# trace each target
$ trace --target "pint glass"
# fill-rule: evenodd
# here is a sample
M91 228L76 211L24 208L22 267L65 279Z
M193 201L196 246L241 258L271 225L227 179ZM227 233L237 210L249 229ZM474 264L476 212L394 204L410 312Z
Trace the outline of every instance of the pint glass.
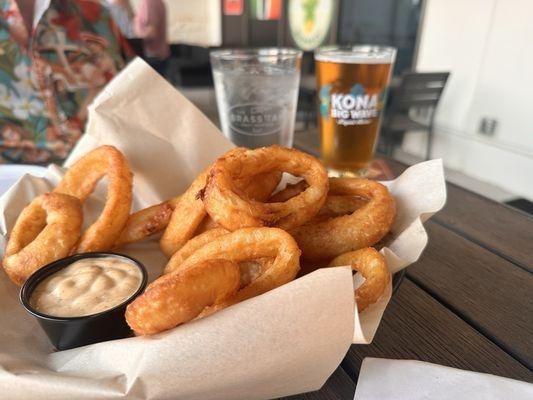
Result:
M337 171L357 171L363 169L372 159L380 127L382 114L396 51L395 48L371 46L334 46L320 48L315 53L318 98L319 102L318 123L321 134L321 155L326 166Z
M293 142L293 135L297 103L302 52L294 49L274 48L261 48L257 49L233 49L212 51L210 55L219 114L223 132L235 145L253 148L276 144L291 147Z

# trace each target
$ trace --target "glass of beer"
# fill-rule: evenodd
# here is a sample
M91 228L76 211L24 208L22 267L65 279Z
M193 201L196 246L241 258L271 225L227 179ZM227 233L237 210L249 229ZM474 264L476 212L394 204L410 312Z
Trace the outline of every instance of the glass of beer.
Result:
M385 103L387 92L396 52L395 48L363 45L361 46L338 46L322 47L315 51L317 86L319 104L318 123L321 134L321 154L326 167L341 172L361 172L369 164L373 157L381 122L382 113Z

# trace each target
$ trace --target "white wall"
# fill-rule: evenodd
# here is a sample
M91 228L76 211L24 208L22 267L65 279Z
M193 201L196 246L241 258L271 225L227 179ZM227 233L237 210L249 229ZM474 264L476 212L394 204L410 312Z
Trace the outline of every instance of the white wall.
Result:
M436 116L436 137L433 149L433 156L443 158L446 165L477 178L497 185L511 192L533 199L533 0L427 0L416 67L421 72L448 70L451 75ZM495 118L499 123L494 137L487 137L477 133L481 117ZM408 136L404 144L404 150L423 155L425 136Z
M191 1L179 0L164 0L166 6L167 22L167 38L170 43L176 43L194 45L207 47L210 46L220 46L222 42L221 20L222 22L221 3L219 0L195 0ZM139 0L129 0L133 8L137 11Z

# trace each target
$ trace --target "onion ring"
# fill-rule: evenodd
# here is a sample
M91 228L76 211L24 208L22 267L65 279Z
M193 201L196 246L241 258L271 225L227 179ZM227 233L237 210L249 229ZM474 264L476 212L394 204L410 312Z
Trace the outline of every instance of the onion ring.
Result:
M207 215L202 221L195 232L195 236L203 233L213 229L220 228L220 227L212 218Z
M341 216L351 214L365 205L369 201L361 197L336 195L328 195L326 202L317 215L312 221L315 223L324 221Z
M166 228L160 241L160 247L164 254L169 257L185 244L193 235L197 228L204 218L206 214L204 206L202 202L197 195L205 186L209 168L199 175L182 195L177 203Z
M240 269L241 279L240 288L247 286L253 282L268 270L272 265L274 261L274 258L263 257L255 260L245 261L238 264Z
M193 235L200 225L206 216L206 212L204 204L198 194L204 189L209 171L212 167L209 167L196 178L191 185L179 200L174 211L171 216L167 227L160 241L160 246L164 254L169 257L182 247ZM236 182L241 194L247 198L259 198L264 199L268 198L279 182L281 178L281 172L277 171L267 171L267 173L261 174L255 174L245 177ZM233 149L228 153L233 153Z
M346 253L339 256L332 260L328 266L331 267L350 265L354 271L359 272L365 279L362 285L355 290L355 297L359 313L363 311L370 305L378 301L391 279L391 275L387 267L385 259L380 253L373 248L370 247Z
M242 195L250 199L260 201L266 201L272 194L280 182L282 175L283 174L279 171L274 170L263 173L254 174L249 176L245 176L236 180L236 186Z
M120 151L114 147L106 145L98 147L85 155L69 168L54 192L66 194L76 197L83 203L90 196L99 180L108 175L108 191L105 206L100 216L82 235L75 249L76 253L95 251L107 251L111 249L119 237L129 216L132 197L132 174L128 162Z
M176 327L195 318L206 307L220 304L237 292L240 282L240 276L239 267L231 261L214 259L205 261L192 266L190 268L161 276L149 285L144 293L127 306L125 315L127 323L137 335L146 335L153 334Z
M316 158L296 150L274 145L253 150L242 148L238 148L218 159L211 170L206 188L203 195L205 207L210 216L221 226L232 231L244 227L274 226L284 229L290 229L303 224L313 218L318 212L325 202L328 189L328 182L326 170ZM285 202L271 203L266 203L246 198L238 193L235 184L235 180L242 177L274 170L288 172L296 176L301 176L310 185L303 192Z
M368 202L368 200L364 198L355 196L345 196L328 194L325 204L320 210L316 217L311 221L314 223L326 220L327 219L352 213ZM282 190L276 193L270 197L269 202L282 202L294 197L304 191L308 186L305 181L301 181L294 184L289 184Z
M180 249L173 255L173 263L168 264L163 273L164 274L170 273L177 269L179 265L201 247L208 243L218 239L221 236L230 233L229 231L223 228L213 228L202 233L192 238ZM241 287L246 286L256 279L272 265L273 259L264 257L259 259L240 262L239 265L241 276Z
M229 231L223 228L217 228L209 230L199 235L192 238L183 246L172 256L172 264L170 261L165 268L163 274L167 274L174 271L189 257L196 251L203 246L208 243L220 237L229 233Z
M175 198L136 212L130 215L122 232L114 247L116 248L135 242L142 240L147 237L163 230L167 227L168 223L178 201L179 197Z
M330 195L341 196L354 196L358 199L362 197L369 200L351 214L327 219L323 221L313 221L289 231L301 248L303 257L310 260L317 260L330 259L344 253L373 245L383 238L389 231L394 220L396 212L395 200L389 193L386 187L375 181L356 178L330 178Z
M43 266L60 258L67 256L80 237L83 218L81 202L76 198L68 195L56 193L47 193L37 197L27 206L23 210L19 216L11 232L5 251L3 266L10 279L19 286L23 284L30 275Z
M267 258L273 259L272 263L264 273L248 285L238 291L236 295L224 302L223 306L236 303L264 293L293 280L299 269L299 260L300 252L294 239L286 232L277 228L263 228L245 228L223 235L201 247L182 262L177 253L170 259L166 269L175 272L186 269L197 263L212 259L224 259L239 263Z
M284 202L298 195L308 188L309 186L305 180L302 180L298 182L293 184L287 184L285 188L274 194L267 200L271 203Z

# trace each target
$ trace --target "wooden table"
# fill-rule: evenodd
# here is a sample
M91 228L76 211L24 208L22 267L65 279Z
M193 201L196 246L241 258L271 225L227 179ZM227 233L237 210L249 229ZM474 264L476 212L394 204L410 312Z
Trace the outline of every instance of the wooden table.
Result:
M446 207L425 224L429 237L429 243L419 262L408 267L406 277L388 307L372 345L353 345L340 366L320 391L291 397L289 399L353 399L360 366L364 357L420 360L458 368L508 377L533 383L533 217L448 183L448 199ZM315 131L296 134L295 147L316 155L318 148L318 142ZM407 166L388 159L389 165L396 175L400 174Z

